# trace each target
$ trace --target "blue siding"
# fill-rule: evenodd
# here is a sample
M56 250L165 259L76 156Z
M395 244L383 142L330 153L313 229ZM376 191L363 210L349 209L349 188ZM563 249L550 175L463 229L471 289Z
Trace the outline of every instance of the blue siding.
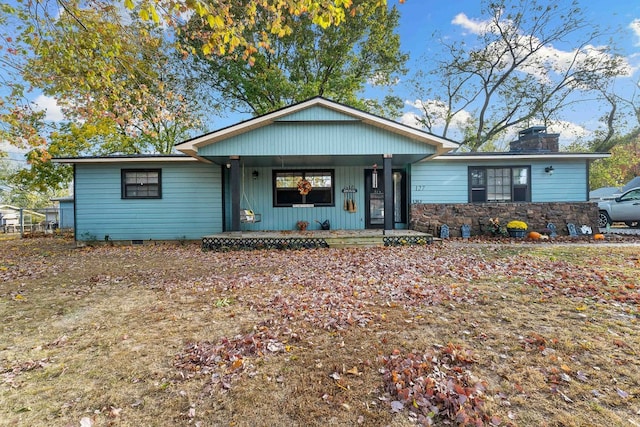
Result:
M260 167L245 168L243 181L244 189L244 195L241 200L241 209L250 209L262 215L262 222L253 224L247 223L241 224L242 230L295 230L297 220L308 220L310 230L321 228L314 220L322 221L329 219L332 229L364 229L364 168L358 167L333 167L329 165L316 167L312 169L333 169L335 182L335 207L273 207L272 168ZM342 188L352 185L359 190L354 197L358 211L352 214L344 210ZM227 190L226 194L227 216L226 229L230 228L230 197ZM254 170L259 172L259 178L255 181L251 175Z
M228 139L199 148L197 153L201 156L282 156L305 155L352 155L393 153L394 154L422 154L426 155L434 153L433 146L420 142L415 141L403 136L358 122L345 122L325 123L277 123L235 136Z
M74 227L74 201L59 201L59 227L63 229L68 229Z
M312 107L287 115L276 120L280 122L293 121L358 121L358 119L354 117L328 108L317 106L312 106Z
M104 239L107 234L111 240L156 240L195 239L222 230L221 180L220 167L213 165L190 162L155 162L151 163L114 163L76 164L76 175L75 200L76 206L76 240ZM121 199L121 170L134 168L162 168L162 199Z
M413 164L411 168L411 178L410 199L412 203L467 203L468 199L467 169L467 165L463 163L459 163L436 161L429 161L427 162Z
M441 160L424 162L412 165L411 182L411 203L468 203L468 166L531 166L531 192L532 202L575 202L586 201L588 184L587 179L586 163L584 159L540 160L531 161L523 160L511 161L507 158L500 162L496 160L471 161L467 162ZM543 170L552 164L554 168L553 176L548 174Z
M582 202L588 200L588 173L586 160L565 161L555 161L542 163L538 163L532 166L532 201L537 202ZM543 169L553 164L554 170L552 175L547 174Z

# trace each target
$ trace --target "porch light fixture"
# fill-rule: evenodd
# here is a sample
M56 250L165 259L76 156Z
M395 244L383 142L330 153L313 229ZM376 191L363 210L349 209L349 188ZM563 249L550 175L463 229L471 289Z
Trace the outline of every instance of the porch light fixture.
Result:
M544 169L544 170L547 174L552 175L554 170L553 166L549 166Z
M377 189L378 187L378 179L377 164L375 164L373 165L372 178L372 187L373 189Z
M252 176L254 180L257 180L259 176L259 172L256 170L255 169L252 173Z

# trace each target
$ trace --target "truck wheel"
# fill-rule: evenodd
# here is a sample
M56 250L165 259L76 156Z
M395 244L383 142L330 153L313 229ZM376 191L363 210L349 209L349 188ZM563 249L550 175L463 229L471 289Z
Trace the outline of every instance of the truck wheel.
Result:
M605 211L599 211L598 224L599 228L604 228L608 225L609 225L613 224L607 212Z

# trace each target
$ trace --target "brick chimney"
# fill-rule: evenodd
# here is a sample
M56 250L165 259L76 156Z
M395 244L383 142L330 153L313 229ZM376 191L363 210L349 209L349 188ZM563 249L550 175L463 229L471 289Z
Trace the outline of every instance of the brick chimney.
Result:
M545 126L534 126L519 132L518 140L510 142L510 152L559 152L559 134L548 134Z

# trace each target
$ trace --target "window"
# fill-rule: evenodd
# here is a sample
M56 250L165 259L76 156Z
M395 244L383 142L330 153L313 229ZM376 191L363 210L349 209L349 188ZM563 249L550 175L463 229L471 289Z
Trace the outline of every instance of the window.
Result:
M273 191L275 207L290 207L296 204L312 204L316 206L334 206L334 174L333 170L288 170L286 171L273 171L273 177L274 189ZM298 187L298 183L303 180L309 181L312 189L305 195L301 195Z
M503 167L499 168L483 167L469 167L469 183L470 193L469 198L471 202L515 202L530 201L530 186L529 181L530 171L530 167Z
M142 199L161 198L161 169L124 169L121 171L122 193L121 197L124 199Z

